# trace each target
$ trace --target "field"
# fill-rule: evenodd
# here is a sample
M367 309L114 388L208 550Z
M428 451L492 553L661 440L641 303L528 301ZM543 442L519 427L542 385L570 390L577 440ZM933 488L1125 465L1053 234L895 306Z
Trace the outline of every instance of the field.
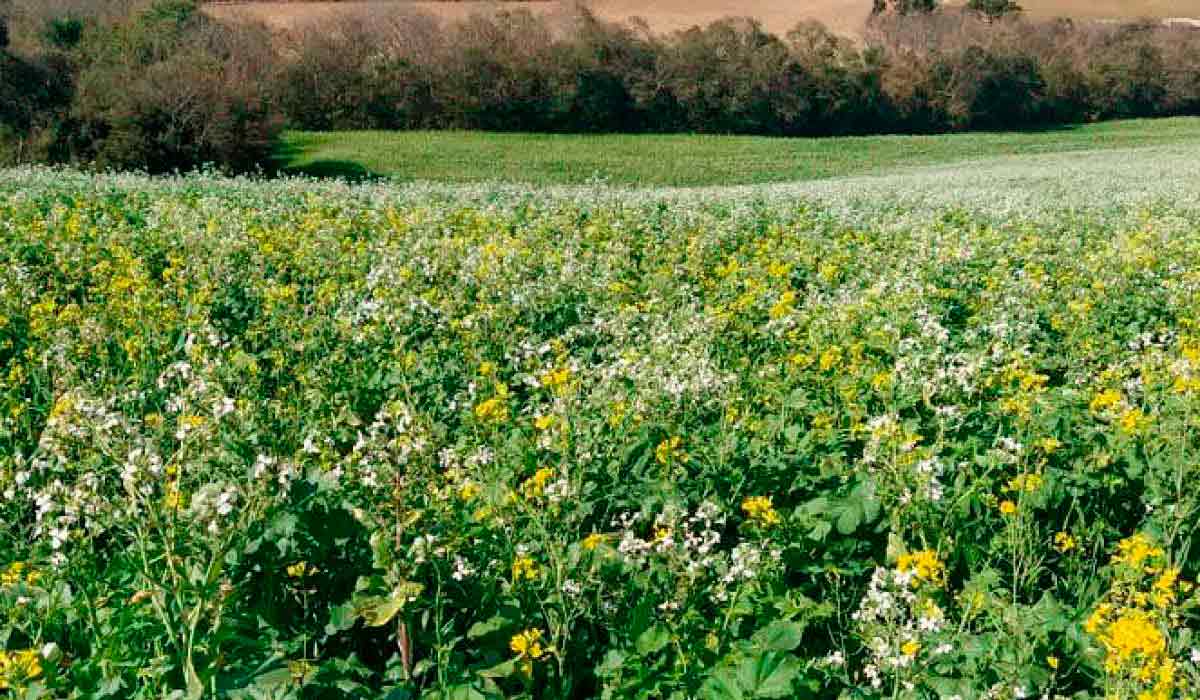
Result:
M464 698L1189 698L1200 692L1197 528L1200 500L1200 140L1170 138L1195 122L1107 125L1111 148L1064 152L1073 134L960 137L978 159L956 164L931 140L926 162L883 173L836 162L807 182L692 189L227 179L202 175L158 179L31 168L0 172L0 519L0 691L17 697ZM648 166L635 181L686 180ZM884 168L904 148L880 149Z
M756 18L770 31L783 35L804 20L818 20L841 34L855 35L860 32L870 10L869 0L806 0L802 2L785 2L781 0L702 0L698 1L664 0L648 3L631 0L593 0L589 5L601 18L623 22L632 17L642 17L656 31L667 32L707 23L729 16L748 16ZM563 13L569 4L553 0L530 2L437 2L397 0L368 0L361 2L255 2L243 5L212 5L208 10L218 16L256 18L281 28L292 28L309 22L318 22L334 13L369 12L399 8L415 9L451 20L463 18L474 12L490 12L500 8L525 7L539 13ZM1028 0L1022 4L1029 16L1037 18L1073 17L1079 19L1200 18L1200 0Z
M893 173L914 167L1000 157L1058 153L1108 151L1112 149L1194 143L1200 139L1200 117L1112 122L1027 133L978 133L931 136L897 136L802 139L682 135L538 135L471 132L362 132L288 133L277 155L279 168L309 175L353 177L384 176L401 180L428 180L442 182L505 181L543 185L580 184L597 180L618 185L696 186L788 182L856 175Z

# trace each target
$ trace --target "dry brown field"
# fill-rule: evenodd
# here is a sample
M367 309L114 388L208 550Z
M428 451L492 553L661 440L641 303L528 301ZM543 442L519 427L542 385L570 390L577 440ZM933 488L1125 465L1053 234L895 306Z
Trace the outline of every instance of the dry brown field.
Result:
M668 32L730 16L749 16L758 19L770 32L785 33L802 20L817 19L839 33L852 36L859 32L868 14L870 0L652 0L593 0L588 4L600 17L618 21L636 17L644 19L655 31ZM318 22L337 13L373 11L398 7L419 9L448 19L463 18L475 12L491 12L499 8L526 7L538 13L563 14L568 3L561 0L544 0L532 2L491 2L484 0L449 2L414 0L351 0L339 2L286 2L270 1L210 5L207 10L217 16L255 18L280 28L292 28L305 23ZM1200 18L1200 0L1026 0L1022 3L1028 16L1039 18L1070 17L1081 19L1116 20L1140 18Z

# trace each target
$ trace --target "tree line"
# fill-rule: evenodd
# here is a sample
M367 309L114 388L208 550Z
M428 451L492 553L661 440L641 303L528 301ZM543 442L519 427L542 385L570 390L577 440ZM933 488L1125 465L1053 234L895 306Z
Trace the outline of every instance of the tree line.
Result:
M1118 25L1025 19L1009 0L975 0L967 11L938 9L930 0L879 0L860 41L839 37L813 21L780 37L750 19L728 19L664 36L639 23L605 22L581 8L564 20L516 10L446 22L419 12L381 6L280 35L252 22L218 22L199 10L196 0L0 0L0 160L90 163L104 167L166 171L210 163L237 170L266 164L279 129L466 129L579 132L706 132L786 136L882 133L925 133L969 129L1016 129L1103 119L1200 113L1200 32L1145 21Z

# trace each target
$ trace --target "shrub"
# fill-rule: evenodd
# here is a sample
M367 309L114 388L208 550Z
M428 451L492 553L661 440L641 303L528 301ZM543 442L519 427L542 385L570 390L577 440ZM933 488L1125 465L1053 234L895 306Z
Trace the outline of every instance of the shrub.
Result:
M1019 13L1022 8L1013 0L969 0L966 6L968 9L982 14L992 19L996 19L1008 15Z
M84 23L82 19L75 17L63 17L52 19L48 22L43 34L43 40L51 47L63 50L75 48L81 41L84 29Z

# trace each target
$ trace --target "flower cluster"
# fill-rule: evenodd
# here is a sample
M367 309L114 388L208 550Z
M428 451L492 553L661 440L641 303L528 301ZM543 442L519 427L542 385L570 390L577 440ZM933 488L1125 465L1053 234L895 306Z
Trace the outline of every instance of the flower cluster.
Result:
M1178 671L1180 663L1173 655L1171 636L1182 626L1181 605L1185 604L1183 597L1190 598L1194 586L1180 578L1178 569L1169 565L1164 550L1145 534L1140 532L1119 542L1111 560L1113 580L1109 590L1087 619L1084 629L1100 643L1104 653L1103 668L1118 697L1135 697L1139 700L1169 700L1186 688L1185 676Z

